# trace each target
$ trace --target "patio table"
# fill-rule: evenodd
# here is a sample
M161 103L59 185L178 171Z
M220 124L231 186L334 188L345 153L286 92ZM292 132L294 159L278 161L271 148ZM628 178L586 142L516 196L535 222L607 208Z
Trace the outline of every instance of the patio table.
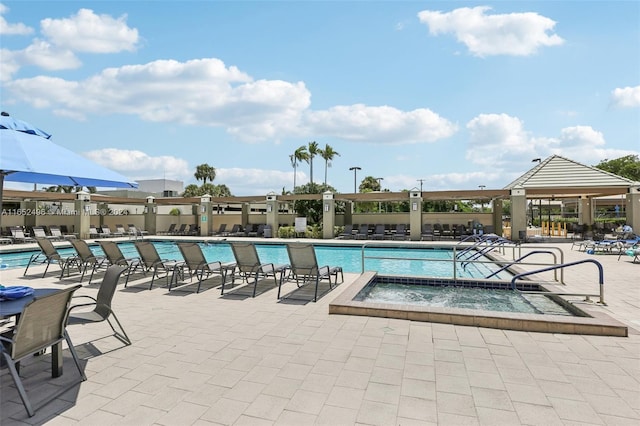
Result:
M34 293L31 295L16 299L0 299L0 318L9 318L15 316L16 318L16 324L19 320L19 317L25 306L35 298L40 297L59 291L59 289L51 288L45 288L43 289L34 289ZM63 373L62 343L59 343L52 346L52 377L60 377ZM41 355L39 353L33 355Z

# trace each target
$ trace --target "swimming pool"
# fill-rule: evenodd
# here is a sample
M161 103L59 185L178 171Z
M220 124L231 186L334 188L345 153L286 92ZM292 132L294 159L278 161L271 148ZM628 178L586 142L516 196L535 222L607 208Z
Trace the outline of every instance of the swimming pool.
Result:
M383 247L367 247L365 251L364 270L372 270L387 275L397 275L443 277L453 277L453 251L446 249L398 247L389 248ZM362 273L362 248L357 246L315 245L319 265L342 266L344 272ZM255 244L262 262L268 263L285 264L289 263L285 244ZM459 262L456 266L456 276L462 278L483 278L499 268L492 263L472 263L463 267ZM203 252L208 261L234 262L234 258L230 245L226 243L216 243L212 244L202 243ZM26 267L31 255L40 251L35 251L7 252L0 254L3 264L10 268ZM155 241L154 244L162 258L181 260L182 258L176 243L167 241ZM118 244L125 257L139 257L132 242L122 242ZM59 252L64 255L76 254L72 248L60 248ZM510 279L509 272L501 272L492 279ZM98 255L103 254L98 244L92 246L92 250Z

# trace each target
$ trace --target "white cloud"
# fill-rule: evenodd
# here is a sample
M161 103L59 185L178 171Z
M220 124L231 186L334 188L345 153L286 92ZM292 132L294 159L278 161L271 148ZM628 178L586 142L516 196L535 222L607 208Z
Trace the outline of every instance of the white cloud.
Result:
M587 164L594 164L605 158L616 158L626 155L639 155L639 151L611 149L606 148L606 141L603 134L589 126L574 126L563 128L556 137L536 136L525 130L524 124L520 119L504 114L482 114L469 121L467 125L470 137L466 158L473 163L497 170L509 171L526 169L533 158L544 158L554 154L560 155Z
M0 35L28 35L34 32L33 28L29 27L22 23L18 23L14 24L8 23L2 15L6 14L10 9L4 5L0 3ZM3 59L4 62L4 56Z
M2 49L2 63L0 67L0 81L9 81L23 66L36 66L46 70L57 70L76 69L83 64L74 52L105 53L115 53L123 51L134 51L139 43L138 29L127 27L125 14L116 20L108 15L97 15L88 9L80 9L77 14L65 19L53 19L49 18L41 20L41 28L42 38L35 38L25 49L15 50ZM25 35L31 33L32 29L19 31L16 26L9 26L0 15L0 34L16 34ZM0 3L0 14L7 10Z
M617 88L612 91L611 100L613 106L623 108L629 108L640 107L640 86L631 87Z
M345 106L336 106L324 111L309 111L305 116L304 123L311 129L308 133L326 135L352 141L372 142L392 144L399 144L433 142L453 135L458 130L456 125L427 109L418 109L411 111L402 111L389 106L372 107L360 104Z
M278 139L288 136L330 136L352 141L397 144L433 142L450 136L457 131L457 126L427 108L405 111L388 106L373 107L360 104L334 107L323 111L309 111L311 95L303 82L292 83L280 80L257 80L233 66L226 66L220 59L208 58L181 62L173 60L159 60L145 64L106 69L99 74L78 82L43 76L6 82L8 92L35 106L55 109L57 113L70 117L81 117L92 114L101 115L113 113L135 115L146 121L175 123L226 128L227 132L244 141L253 142Z
M488 167L503 167L511 163L524 163L539 155L537 144L545 145L543 141L536 141L524 128L524 124L520 119L504 114L482 114L469 121L466 126L470 134L469 145L466 154L466 159L476 164Z
M134 179L157 179L160 175L168 179L184 180L193 175L193 171L186 160L171 156L151 156L143 152L136 150L124 150L112 148L105 148L107 149L96 150L83 153L82 155L91 160L101 165L121 173Z
M460 8L445 13L438 11L425 10L418 13L419 20L428 26L430 34L434 35L445 34L454 34L457 40L465 45L473 55L481 57L496 55L505 55L528 56L534 54L540 47L560 45L565 41L556 34L551 33L557 22L533 12L488 15L484 13L492 9L487 6L480 6L472 8Z
M81 9L74 15L65 19L53 19L49 18L41 20L41 32L55 45L62 48L78 52L105 53L114 53L124 51L134 51L139 40L137 29L128 27L126 23L127 16L123 15L116 19L106 14L96 15L91 9Z

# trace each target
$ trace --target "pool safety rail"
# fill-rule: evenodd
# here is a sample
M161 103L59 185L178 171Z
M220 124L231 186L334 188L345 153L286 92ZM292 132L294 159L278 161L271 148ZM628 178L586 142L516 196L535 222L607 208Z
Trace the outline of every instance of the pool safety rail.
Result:
M601 263L593 259L585 259L564 264L552 266L534 271L519 273L514 276L511 281L511 289L523 293L541 293L539 292L523 291L516 289L516 282L519 278L538 273L559 269L586 263L592 263L597 266L599 274L599 294L570 293L556 292L544 292L544 294L563 296L581 296L585 297L587 301L592 297L599 297L599 303L606 306L604 298L604 271Z
M365 272L365 259L401 261L438 262L453 262L452 281L458 280L458 267L464 269L470 264L490 264L499 266L498 270L494 271L486 276L485 279L493 278L500 272L515 266L527 266L538 267L533 270L525 272L516 272L512 280L512 289L515 289L514 282L520 278L547 272L553 272L553 280L551 284L564 284L564 270L569 267L584 263L595 263L599 270L599 294L551 292L545 290L535 291L521 291L528 293L536 293L548 295L569 296L582 296L587 302L592 297L598 297L600 304L605 305L604 296L604 275L602 265L593 259L588 259L564 264L564 252L558 247L531 246L532 251L522 254L529 246L514 243L494 234L490 234L474 240L472 244L463 245L459 242L455 245L420 244L410 246L414 248L437 249L444 249L453 251L451 259L431 259L407 257L370 256L366 254L366 248L383 247L389 248L389 244L364 243L361 247L361 257L362 273ZM523 261L531 256L540 254L553 256L553 263L525 262ZM494 259L489 254L495 250L504 255L510 250L513 261ZM542 281L534 281L542 284Z

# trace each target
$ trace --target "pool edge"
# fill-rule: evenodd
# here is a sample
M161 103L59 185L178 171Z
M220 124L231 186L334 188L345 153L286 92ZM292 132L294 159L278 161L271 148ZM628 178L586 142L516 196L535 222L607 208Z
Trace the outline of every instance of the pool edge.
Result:
M544 320L538 315L509 313L460 309L413 306L391 304L373 303L353 300L360 290L376 276L376 272L366 272L362 274L329 304L329 314L334 314L379 317L448 324L520 331L552 333L628 337L628 326L612 318L602 311L595 312L587 308L579 308L590 317L570 317L551 315L544 315Z

